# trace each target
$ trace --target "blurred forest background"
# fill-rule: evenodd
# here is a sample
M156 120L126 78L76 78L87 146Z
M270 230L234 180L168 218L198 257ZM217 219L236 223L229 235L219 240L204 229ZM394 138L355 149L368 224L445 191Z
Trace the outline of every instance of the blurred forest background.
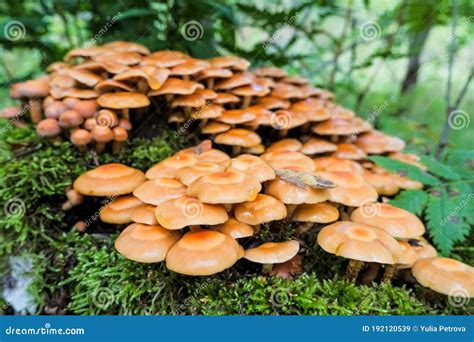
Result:
M449 255L472 264L474 260L474 211L473 190L474 172L473 65L474 3L469 0L310 0L194 0L87 0L0 0L0 109L9 104L8 91L11 84L40 76L49 64L61 60L69 49L117 40L135 41L146 46L151 50L177 49L203 59L223 54L235 54L249 59L254 66L275 65L285 68L290 74L300 74L310 79L314 85L335 91L339 103L351 109L379 129L402 138L407 142L407 151L419 153L432 175L409 174L425 184L425 190L409 190L401 193L393 201L395 205L408 209L424 219L430 236L443 255ZM39 144L33 131L7 129L0 139L0 204L14 198L23 200L22 215L0 217L0 273L6 273L8 256L28 252L33 258L30 267L39 273L24 286L35 298L38 309L28 309L24 312L94 314L136 314L165 313L242 314L241 298L246 299L245 314L430 314L447 313L445 304L440 309L429 299L412 298L412 292L388 286L372 289L339 282L337 261L332 259L330 268L308 269L308 274L293 281L253 278L243 279L226 287L220 278L201 280L170 277L158 267L138 266L110 252L112 237L76 233L57 204L63 200L65 186L70 184L71 177L90 167L86 159L66 143L52 148ZM143 166L154 158L172 153L165 134L160 140L135 142L135 150L112 156L104 156L102 162L116 161ZM267 299L279 285L295 295L294 305L274 306ZM106 305L97 305L96 290L106 288L114 300ZM34 153L17 158L10 145L21 146L24 140ZM0 297L0 306L7 312L12 312L8 302ZM318 283L322 279L329 279L330 283ZM338 297L338 305L330 304ZM184 298L175 298L178 291Z

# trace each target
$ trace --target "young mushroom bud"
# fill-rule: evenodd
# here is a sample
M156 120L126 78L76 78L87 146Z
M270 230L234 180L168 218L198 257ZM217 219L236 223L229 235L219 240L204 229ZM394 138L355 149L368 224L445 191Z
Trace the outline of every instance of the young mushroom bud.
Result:
M120 147L122 142L126 140L128 138L128 134L126 130L124 128L120 127L114 127L112 131L113 131L113 137L114 135L112 147L112 152L116 152Z
M58 136L61 132L61 129L57 120L53 119L44 119L40 121L36 127L36 131L39 136L45 137L49 137L49 138Z
M92 141L92 137L91 133L87 130L83 129L76 129L75 131L71 133L70 139L73 144L78 147L79 150L83 153L87 151L87 144L88 144Z
M106 143L111 141L114 137L113 132L110 128L106 126L102 126L98 125L98 126L94 127L92 131L91 132L92 136L96 143L96 152L98 153L102 153L105 149Z

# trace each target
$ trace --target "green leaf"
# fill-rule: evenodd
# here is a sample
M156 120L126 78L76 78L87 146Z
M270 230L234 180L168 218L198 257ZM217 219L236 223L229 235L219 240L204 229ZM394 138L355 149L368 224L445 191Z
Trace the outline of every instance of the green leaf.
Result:
M464 241L469 233L471 227L463 220L463 204L459 202L458 196L450 199L445 189L442 189L439 196L430 195L428 201L426 212L427 227L430 235L441 254L446 255L452 251L455 242Z
M420 158L420 162L428 167L429 171L433 174L442 178L450 180L457 180L461 179L461 178L454 168L448 165L442 163L431 157L423 156Z
M406 190L399 193L395 198L390 201L390 204L395 206L409 211L417 216L421 216L422 213L426 205L428 199L428 195L425 191L421 190Z
M426 172L413 165L408 164L388 157L376 156L372 156L367 158L374 162L378 165L392 172L397 173L405 173L407 177L413 180L420 182L424 184L433 186L441 184L440 180Z

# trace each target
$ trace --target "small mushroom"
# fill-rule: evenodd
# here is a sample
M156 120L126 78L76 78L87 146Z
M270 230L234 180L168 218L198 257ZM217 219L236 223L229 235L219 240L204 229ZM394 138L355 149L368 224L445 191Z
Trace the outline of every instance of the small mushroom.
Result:
M316 223L329 223L335 221L339 218L339 212L337 208L332 205L328 203L318 203L314 204L301 204L297 206L295 211L292 217L292 219L298 222L305 222L298 226L297 233L301 235L310 229Z
M166 267L171 270L178 273L193 276L206 276L221 272L229 268L234 265L236 261L242 257L243 253L242 249L234 238L216 231L206 230L187 232L169 251L166 257Z
M199 198L203 203L220 204L226 204L241 203L247 201L253 201L255 199L262 188L261 185L257 179L242 172L234 171L224 171L206 175L197 179L191 184L187 190L187 195Z
M175 179L169 178L157 178L155 179L146 181L134 189L133 194L143 202L148 204L157 205L169 200L178 198L183 197L186 193L186 187L182 183Z
M119 197L108 203L99 210L100 214L100 218L102 222L113 224L124 224L132 222L132 214L139 208L145 204L133 195L128 195Z
M230 236L235 239L246 238L254 235L254 229L249 225L239 221L232 217L222 224L218 226L217 231L225 234Z
M106 144L111 141L112 141L114 137L113 132L109 127L105 126L97 125L92 129L91 133L92 137L95 141L95 149L97 153L102 153L105 149Z
M159 223L166 228L172 230L178 230L190 226L194 229L201 225L215 225L223 223L228 220L228 215L224 207L220 205L212 205L203 203L195 198L185 196L159 204L155 210L155 216Z
M179 235L175 232L165 229L158 225L146 225L137 223L133 223L123 230L115 242L115 247L118 252L128 259L144 263L154 263L164 261L170 249L179 239Z
M81 175L74 181L73 186L74 190L84 195L91 196L114 196L130 194L136 188L146 180L145 176L141 171L122 164L114 163L102 165Z
M474 297L474 268L471 266L456 260L448 258L434 257L435 258L418 259L412 267L412 273L415 278L421 285L429 288L437 292L453 297L471 298Z
M70 139L73 145L77 146L78 149L83 153L87 151L87 145L92 141L92 137L91 133L87 130L83 129L75 129L71 134Z
M377 228L359 223L355 223L347 221L339 221L323 228L318 234L317 241L321 248L327 252L346 258L350 260L347 270L347 278L351 281L355 281L365 262L369 262L390 265L397 263L403 250L395 239L385 232Z
M299 243L295 239L290 241L282 242L268 242L261 245L260 246L245 250L244 258L253 262L263 264L262 272L266 273L270 273L274 264L283 263L295 257L299 250Z

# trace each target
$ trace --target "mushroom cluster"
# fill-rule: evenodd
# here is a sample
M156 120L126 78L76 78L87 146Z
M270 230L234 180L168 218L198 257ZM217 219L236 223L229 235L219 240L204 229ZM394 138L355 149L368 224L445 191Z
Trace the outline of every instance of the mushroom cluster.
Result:
M274 168L262 158L252 155L244 154L234 158L219 150L212 148L210 141L205 141L198 146L180 151L150 168L145 173L121 164L110 164L102 165L79 176L73 184L74 192L84 196L104 196L113 199L99 210L101 221L113 224L131 224L122 231L115 243L116 250L127 258L139 262L151 263L165 261L167 268L181 274L199 276L214 274L229 268L242 257L254 262L266 265L281 264L295 257L299 250L299 242L295 240L280 242L270 241L244 251L241 244L253 236L261 224L287 219L287 198L262 191L264 184L278 180ZM318 204L322 207L301 208L301 220L316 220L320 222L330 222L338 218L337 209L323 202L327 199L323 189L307 189L308 194L302 203ZM289 197L294 202L299 193ZM288 185L296 189L296 185Z

